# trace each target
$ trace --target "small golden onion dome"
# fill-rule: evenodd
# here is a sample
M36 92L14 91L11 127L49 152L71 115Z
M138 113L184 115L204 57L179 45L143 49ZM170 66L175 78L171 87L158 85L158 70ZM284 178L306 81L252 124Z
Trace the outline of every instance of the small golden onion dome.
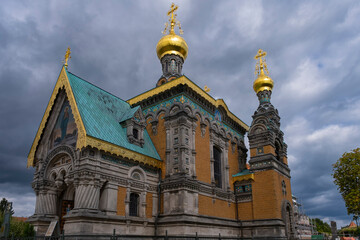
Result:
M268 76L266 75L265 74L262 68L261 67L260 73L258 77L254 82L253 87L255 92L257 93L261 91L267 90L272 91L274 84L273 80Z
M186 42L183 38L179 36L174 33L169 33L171 34L166 35L161 38L157 44L156 49L158 58L160 59L167 54L174 54L179 56L183 58L184 62L186 58L188 53L188 47Z

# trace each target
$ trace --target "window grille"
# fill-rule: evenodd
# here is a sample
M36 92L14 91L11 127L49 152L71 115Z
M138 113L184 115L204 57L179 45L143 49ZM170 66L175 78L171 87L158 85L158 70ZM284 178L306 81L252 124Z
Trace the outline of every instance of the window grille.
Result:
M216 187L222 188L222 181L221 164L221 152L218 148L214 147L213 149L214 167L214 178Z
M131 193L130 196L130 210L129 212L130 216L138 216L139 197L140 196L136 193Z

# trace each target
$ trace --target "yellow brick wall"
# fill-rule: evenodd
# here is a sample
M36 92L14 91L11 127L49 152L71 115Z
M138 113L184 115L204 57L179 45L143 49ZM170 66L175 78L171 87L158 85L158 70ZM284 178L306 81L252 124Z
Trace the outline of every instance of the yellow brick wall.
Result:
M267 146L263 146L264 153L263 154L271 153L272 154L275 156L275 151L274 147L270 145L265 145ZM251 148L250 151L250 156L253 157L257 155L257 148Z
M243 220L241 221L248 220L253 220L253 206L252 202L246 202L242 203L238 203L238 216L239 220Z
M232 219L236 219L236 213L235 204L231 202L230 206L229 206L227 201L220 200L215 198L215 202L213 202L213 198L199 194L198 197L200 198L198 199L199 205L199 214L202 215L217 217Z
M235 150L233 154L231 141L229 141L228 157L229 171L229 181L232 192L234 189L232 178L232 174L233 175L239 172L239 168L238 157L239 155L237 149L237 143L235 146Z
M283 162L286 164L288 164L288 160L287 157L283 157Z
M146 217L148 218L152 218L153 204L153 197L152 193L147 193L146 196Z
M197 178L200 181L207 183L211 183L211 179L210 158L210 140L209 129L210 128L206 127L206 132L203 138L201 135L201 131L200 122L198 119L197 124L197 126L195 135L195 139L196 161L196 167L195 165Z
M280 174L278 174L277 177L277 182L278 186L277 187L278 195L281 196L282 201L284 199L285 199L289 201L292 205L292 199L291 186L290 179ZM282 188L282 183L283 179L286 185L286 196L283 195Z
M256 148L251 148L250 151L250 157L255 157L257 152Z
M255 180L252 185L253 202L254 212L254 219L262 219L277 218L281 218L281 210L278 202L280 199L277 178L278 173L273 170L266 170L268 171L255 172Z
M157 134L155 136L152 132L152 125L149 123L153 120L149 119L148 119L146 128L155 147L160 157L163 161L162 168L162 178L164 178L166 173L166 134L165 123L164 125L165 120L161 118L165 115L163 113L159 115L158 120Z
M253 203L254 215L254 219L280 218L282 217L281 214L282 201L285 199L292 203L291 192L290 179L277 172L273 170L266 170L268 171L255 172L255 180L252 185ZM287 192L286 196L283 195L282 188L282 181L284 180L287 187Z
M264 154L269 153L273 154L275 157L275 148L270 145L267 145L263 147L264 150ZM253 157L257 155L257 148L254 148L250 149L250 156ZM283 161L285 164L289 164L288 163L287 157L283 157Z
M126 192L126 188L118 186L117 203L117 215L124 216L125 216L125 204Z

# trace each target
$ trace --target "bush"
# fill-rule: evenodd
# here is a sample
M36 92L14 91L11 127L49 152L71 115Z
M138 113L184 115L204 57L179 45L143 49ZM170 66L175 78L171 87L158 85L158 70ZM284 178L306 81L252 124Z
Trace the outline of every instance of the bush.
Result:
M10 236L17 237L15 238L22 237L31 237L35 236L35 232L34 228L30 223L18 221L11 219L10 226Z

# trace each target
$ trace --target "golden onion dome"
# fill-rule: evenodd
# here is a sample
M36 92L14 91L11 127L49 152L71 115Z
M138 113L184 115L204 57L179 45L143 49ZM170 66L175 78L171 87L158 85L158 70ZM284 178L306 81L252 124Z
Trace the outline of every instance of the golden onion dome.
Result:
M160 59L167 54L174 54L179 56L183 58L184 62L187 57L188 51L188 47L186 42L184 39L173 32L169 33L169 34L162 37L157 44L156 49L157 55L159 59Z
M168 12L167 14L170 18L169 19L169 23L165 23L165 28L163 32L165 35L168 29L168 35L163 36L159 41L157 44L156 49L158 58L161 60L164 55L169 54L174 54L179 56L183 58L184 62L186 58L188 53L188 47L186 41L181 37L176 34L175 33L175 26L178 26L181 35L183 33L180 22L176 19L176 16L175 11L177 11L178 7L173 3L172 2L171 8Z
M257 93L261 91L266 90L272 91L274 84L273 80L268 76L264 74L264 72L262 68L258 77L254 82L253 87L255 92Z
M265 57L267 54L266 52L260 49L259 49L257 54L254 58L258 60L256 67L255 74L258 76L253 85L254 91L257 93L265 90L272 91L274 84L273 80L268 76L267 63L266 65ZM266 71L267 75L264 73L264 69Z

